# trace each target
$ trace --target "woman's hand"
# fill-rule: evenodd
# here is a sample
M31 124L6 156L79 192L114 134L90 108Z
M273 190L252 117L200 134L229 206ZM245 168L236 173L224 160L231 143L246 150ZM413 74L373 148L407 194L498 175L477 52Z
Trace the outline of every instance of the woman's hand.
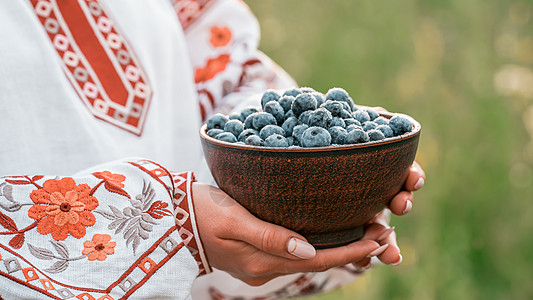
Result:
M231 275L251 285L261 285L278 276L295 273L308 272L321 272L331 268L365 260L368 256L377 255L382 255L379 243L369 238L340 247L315 251L304 237L288 229L258 219L220 189L201 183L193 183L193 199L195 207L196 218L202 242L209 262L212 267L226 271ZM386 230L382 225L379 229L375 224L376 229L371 232L375 234Z
M388 226L388 211L383 211L375 216L369 223L368 227L365 230L365 234L362 240L372 240L378 242L381 246L388 245L385 250L378 256L379 260L385 264L399 265L402 261L402 257L397 242L394 227ZM412 209L413 201L413 192L421 188L425 182L425 173L418 163L414 162L409 171L409 174L404 184L403 188L391 201L388 207L392 213L400 216L406 214ZM370 259L368 258L353 263L357 267L365 269L370 268Z

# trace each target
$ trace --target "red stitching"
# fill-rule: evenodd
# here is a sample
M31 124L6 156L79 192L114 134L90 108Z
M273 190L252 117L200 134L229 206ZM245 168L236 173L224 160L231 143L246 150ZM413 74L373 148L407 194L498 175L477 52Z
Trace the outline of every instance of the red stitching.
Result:
M70 285L62 283L53 279L47 275L34 265L22 256L16 252L12 250L0 243L0 247L21 259L28 264L38 271L45 277L51 281L59 285L77 290L89 292L108 293L136 268L143 259L154 251L164 239L177 229L177 226L173 226L163 235L141 256L132 264L120 278L109 286L106 290L87 288L83 288Z
M176 246L174 250L173 250L162 260L155 266L157 267L152 268L144 278L127 292L121 299L126 299L141 286L158 270L184 246L184 242L182 242L177 246Z
M54 299L56 299L60 300L62 299L50 293L45 290L41 290L41 289L35 286L31 285L24 281L6 273L0 271L0 274L5 277L9 278L9 279L18 283L24 285L29 288L41 293ZM4 300L3 299L0 295L0 300Z
M108 293L117 285L139 265L141 261L155 250L163 240L167 237L174 231L177 229L177 226L173 226L162 236L141 256L126 270L121 277L107 288L106 292Z

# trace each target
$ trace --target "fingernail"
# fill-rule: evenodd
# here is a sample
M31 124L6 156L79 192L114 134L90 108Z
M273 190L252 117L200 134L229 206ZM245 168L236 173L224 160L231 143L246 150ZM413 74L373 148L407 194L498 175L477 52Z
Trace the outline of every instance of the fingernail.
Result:
M386 239L395 229L395 227L391 227L389 228L378 237L376 241L380 241Z
M402 263L403 258L401 254L399 254L399 258L400 257L398 261L396 262L391 264L391 265L396 266Z
M414 186L414 189L417 190L423 187L425 182L424 178L421 177L421 179L420 177Z
M289 241L287 245L287 250L291 255L304 259L308 259L312 258L316 255L316 251L314 247L310 244L307 242L297 238L293 237Z
M407 200L406 205L402 213L403 214L405 214L409 212L410 210L411 212L412 206L412 202L409 200Z
M381 246L368 254L367 257L371 257L380 255L381 254L386 250L389 245L390 244L385 244Z

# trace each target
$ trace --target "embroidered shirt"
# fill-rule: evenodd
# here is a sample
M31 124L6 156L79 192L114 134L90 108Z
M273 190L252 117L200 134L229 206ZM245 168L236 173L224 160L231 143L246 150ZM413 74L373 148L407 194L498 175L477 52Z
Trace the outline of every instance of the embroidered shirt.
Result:
M227 113L258 102L257 95L268 88L287 88L295 85L294 81L271 60L258 51L259 26L248 8L239 0L22 0L0 2L0 133L0 218L0 296L6 299L22 298L37 299L123 299L127 298L188 299L192 295L198 299L232 299L244 294L248 298L278 299L336 287L353 278L353 270L339 269L316 275L300 274L277 279L260 288L250 287L217 270L196 280L197 275L211 271L196 231L190 188L194 171L199 181L212 182L202 157L198 134L203 119L216 112ZM185 170L190 172L174 173L168 170ZM145 157L149 159L128 159L124 157Z

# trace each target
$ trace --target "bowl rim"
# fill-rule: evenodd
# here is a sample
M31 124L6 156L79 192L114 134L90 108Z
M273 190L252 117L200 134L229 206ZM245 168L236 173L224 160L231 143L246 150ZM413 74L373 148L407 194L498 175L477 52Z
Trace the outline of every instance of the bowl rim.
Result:
M309 152L332 151L337 151L360 148L364 148L387 144L394 143L411 138L420 134L421 128L420 123L410 116L402 113L379 113L379 115L390 119L392 117L398 115L407 119L413 124L413 130L407 133L382 140L376 141L371 141L363 143L344 145L333 145L322 147L271 147L259 146L245 145L221 141L207 135L206 130L207 124L203 124L200 129L200 137L206 142L228 148L231 148L243 150L249 150L267 152Z

